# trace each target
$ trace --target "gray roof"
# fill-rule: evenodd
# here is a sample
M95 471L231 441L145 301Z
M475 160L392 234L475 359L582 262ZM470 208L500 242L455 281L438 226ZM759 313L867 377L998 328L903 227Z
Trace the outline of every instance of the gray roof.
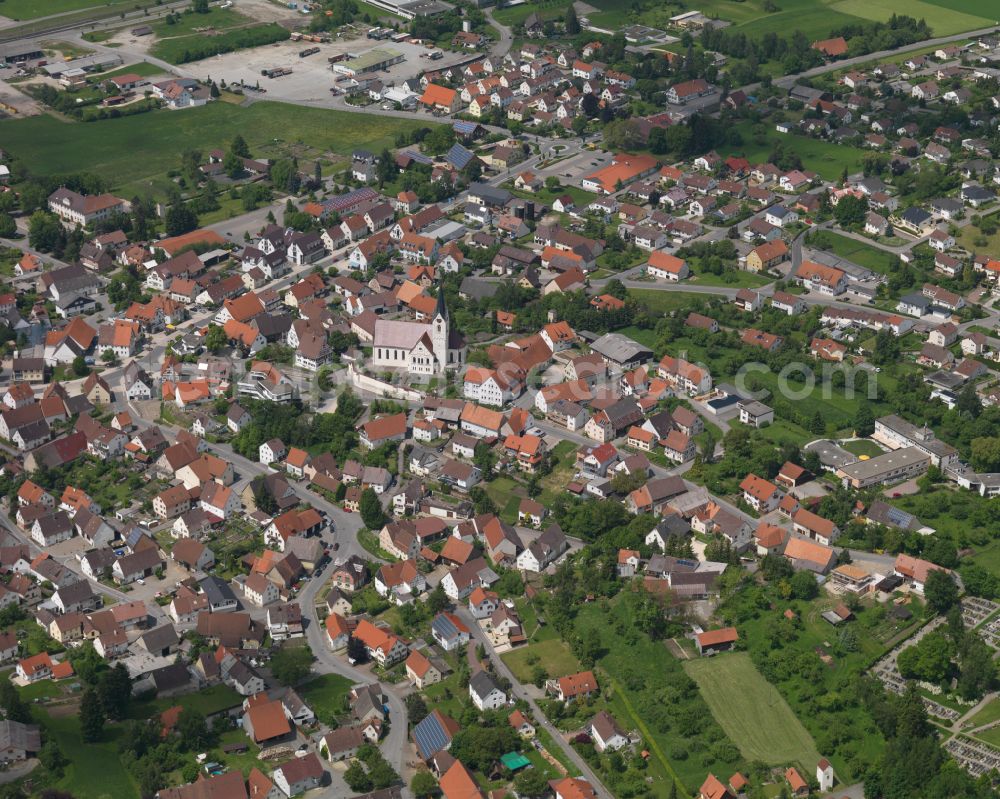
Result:
M904 447L864 461L860 461L840 467L840 471L846 476L851 479L865 480L879 477L888 470L909 466L922 460L929 461L929 456L916 447Z
M41 744L39 727L9 720L1 720L0 725L0 750L21 750L28 753L34 753L39 751Z
M504 189L497 188L487 184L479 183L474 183L469 186L468 192L470 196L477 197L492 205L504 205L512 199L511 193Z
M179 643L179 638L176 630L172 624L168 623L155 628L141 636L141 640L144 647L147 651L152 652L164 649L168 647L175 646Z
M94 592L89 582L85 580L78 580L78 581L61 586L57 592L64 606L66 606L88 601L94 597Z
M476 673L470 681L469 685L474 694L481 699L485 699L494 691L499 689L493 680L487 672L481 670Z
M499 289L501 284L498 282L479 279L471 277L465 277L460 285L460 294L464 295L477 300L493 297Z
M653 356L652 350L625 336L618 333L608 333L598 339L591 344L591 349L606 358L617 363L625 363L637 360L647 360Z
M199 584L209 601L210 605L219 605L229 602L234 602L236 597L229 585L222 579L213 575L205 578Z

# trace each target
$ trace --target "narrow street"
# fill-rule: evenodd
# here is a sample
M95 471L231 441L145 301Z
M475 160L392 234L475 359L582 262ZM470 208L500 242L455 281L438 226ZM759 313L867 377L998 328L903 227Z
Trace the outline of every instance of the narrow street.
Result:
M567 758L579 769L581 774L594 786L599 797L613 797L603 784L585 761L564 738L562 733L548 720L536 702L503 661L495 652L479 625L465 606L460 606L458 614L470 630L474 641L470 641L469 648L473 650L475 644L482 644L485 648L487 655L499 675L510 681L513 697L526 701L532 711L534 723L548 732Z

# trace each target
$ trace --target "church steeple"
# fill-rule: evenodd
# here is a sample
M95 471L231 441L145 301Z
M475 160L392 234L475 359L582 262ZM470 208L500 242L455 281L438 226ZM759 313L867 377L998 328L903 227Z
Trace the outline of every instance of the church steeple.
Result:
M432 341L437 370L442 373L448 364L448 351L450 322L444 296L443 287L439 286L435 311L432 323Z
M448 319L448 313L445 300L443 287L439 287L435 311L435 318L440 316L446 320Z

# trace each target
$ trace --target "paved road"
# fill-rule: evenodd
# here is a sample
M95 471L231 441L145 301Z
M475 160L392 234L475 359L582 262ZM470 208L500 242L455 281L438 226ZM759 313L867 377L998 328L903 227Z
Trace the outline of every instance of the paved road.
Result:
M306 623L306 638L317 660L313 667L315 672L339 674L357 683L369 683L373 681L371 673L350 665L345 658L333 654L329 649L322 620L316 617L314 611L319 595L327 580L319 577L306 581L297 598ZM357 532L362 526L359 515L348 513L307 488L301 482L293 486L298 494L312 506L325 513L331 524L321 535L326 546L339 545L332 560L338 561L355 554L370 559L370 555L357 542ZM406 709L402 700L405 684L398 687L386 684L387 703L390 711L390 728L380 747L395 770L405 776L408 750L407 733L408 729ZM232 464L240 482L271 472L266 466L235 453L229 445L207 442L210 451ZM142 418L136 408L131 407L136 423L144 427L155 424ZM161 429L176 434L178 428L165 424L160 424ZM331 789L327 793L333 799L337 794Z
M989 27L947 36L933 38L921 41L892 50L884 50L850 58L831 62L796 74L785 76L774 81L774 85L786 88L793 86L799 78L808 78L843 69L852 66L899 55L928 47L960 41L995 32L998 26L994 25ZM761 83L757 82L741 88L749 94L759 89Z
M547 718L530 694L516 678L504 662L495 652L491 644L476 621L469 612L467 606L461 605L457 612L471 632L476 643L480 643L485 647L488 657L493 664L498 674L510 681L512 695L528 703L533 715L535 724L546 730L568 759L579 769L581 773L595 788L598 796L613 797L612 793L607 790L585 761L565 740L562 734ZM474 644L470 642L469 651L474 652Z

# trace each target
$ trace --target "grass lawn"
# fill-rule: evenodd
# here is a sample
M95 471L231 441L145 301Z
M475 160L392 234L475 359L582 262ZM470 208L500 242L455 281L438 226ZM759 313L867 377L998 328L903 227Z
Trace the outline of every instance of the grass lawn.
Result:
M1000 747L1000 728L995 727L977 734L973 737L995 747Z
M559 779L564 775L542 756L541 753L532 747L528 746L524 750L523 754L531 763L534 768L541 771L545 775L548 780L552 780Z
M640 328L634 326L630 326L617 331L617 332L632 339L637 342L652 349L656 346L657 339L656 331L652 329Z
M539 2L525 3L521 5L497 9L494 13L494 19L502 25L512 27L519 25L533 12L538 13L543 20L563 20L568 4L567 0L539 0Z
M517 190L513 186L513 180L506 187L516 196L539 203L550 205L557 198L567 195L571 197L578 208L586 207L595 199L594 194L576 186L560 186L553 190L543 187L534 193Z
M152 24L154 34L159 40L196 34L201 35L207 29L224 30L252 23L252 19L231 9L224 9L220 7L212 7L206 14L188 13L181 13L177 22L169 25L165 20Z
M459 684L457 675L452 675L440 682L427 687L423 692L428 702L429 707L438 709L453 718L459 718L465 706L472 706L468 695L468 691Z
M559 677L579 672L581 668L580 663L561 640L551 639L520 647L504 654L501 657L520 683L533 684L533 673L535 666L540 665L546 670L547 677L552 678Z
M580 771L569 759L555 741L546 729L539 727L536 730L536 737L545 749L560 763L567 769L567 773L571 776L580 776Z
M396 134L423 126L422 122L295 106L272 102L261 102L245 108L226 103L214 102L202 107L173 112L164 110L128 117L85 123L67 123L47 114L0 123L0 132L6 149L22 160L27 171L40 175L75 173L85 163L87 171L102 175L121 194L162 192L168 182L167 171L180 166L180 153L188 149L208 149L225 146L237 131L242 133L255 157L268 158L282 157L290 148L305 145L315 150L314 156L329 152L345 156L362 144L377 151L394 144ZM74 148L64 146L68 139L74 142Z
M87 79L89 83L99 83L111 78L127 74L136 74L144 77L148 77L166 74L165 70L153 64L144 61L92 76Z
M836 233L828 230L818 230L810 238L810 245L818 249L829 251L840 257L878 273L885 274L889 273L893 264L898 261L898 256L880 249L876 247Z
M33 702L37 700L54 698L62 696L63 692L62 686L50 680L41 680L18 688L18 692L22 699L28 702Z
M45 729L45 734L56 741L62 754L69 762L64 775L55 787L70 791L79 799L128 799L139 796L138 787L122 763L118 754L118 739L124 729L117 725L107 725L104 740L99 743L84 743L81 738L78 717L74 714L54 718L40 708L35 707L33 713L37 722Z
M161 713L166 709L176 706L196 709L208 716L238 706L242 703L242 698L235 690L228 686L220 684L206 688L200 692L173 697L164 697L155 699L148 702L134 702L129 705L128 718L146 719Z
M879 455L884 454L884 450L874 442L869 440L854 440L844 442L840 444L842 448L851 453L860 456L875 457Z
M820 757L813 739L775 688L763 678L746 653L731 653L714 657L685 661L684 669L697 683L715 718L748 761L758 760L771 765L781 765L791 762L798 764L808 774ZM768 731L766 736L761 735L762 730Z
M665 314L672 311L700 306L702 300L707 301L722 298L716 295L709 295L680 291L673 291L665 289L640 289L630 288L627 293L652 312Z
M993 253L1000 252L1000 230L990 235L985 235L971 224L959 228L959 234L956 238L957 243L971 252L984 252ZM992 216L994 221L998 218L995 213L987 216Z
M557 497L565 491L566 484L572 479L575 469L575 458L576 444L571 441L561 441L552 451L554 467L549 474L541 477L538 482L542 490L537 500L547 507L550 507ZM516 517L517 510L515 506L514 512Z
M160 38L151 50L151 54L170 63L180 64L211 57L212 53L203 50L206 34L196 32L185 35L177 35ZM246 34L272 30L278 35L270 40L256 39L257 46L279 40L277 36L284 36L284 29L276 23L257 24L242 24L251 21L244 18L240 23L225 22L213 28L212 43L221 51L232 51L247 48L251 46L246 38ZM190 15L198 18L202 15Z
M938 531L948 535L958 542L964 542L970 530L989 529L995 526L993 510L995 506L990 498L985 498L975 493L957 488L952 489L946 485L940 485L927 492L894 498L891 503L913 514L924 523ZM975 552L972 559L1000 576L1000 542L994 540L985 546L971 545Z
M341 715L344 711L344 699L353 682L349 679L337 674L325 674L317 677L300 686L297 690L307 704L311 707L318 717L327 722Z
M768 125L760 142L754 137L751 123L741 123L736 126L743 139L741 145L721 147L720 155L736 154L744 156L752 163L767 161L775 144L779 141L783 144L785 151L797 154L808 168L816 171L824 179L835 180L840 177L845 167L851 173L861 171L863 152L857 148L835 144L825 141L794 134L779 134Z
M484 486L487 494L498 508L505 510L512 500L517 500L513 506L514 520L516 521L518 506L521 498L527 495L524 488L511 477L502 475L494 479ZM512 496L516 490L518 492L516 496Z
M358 530L357 537L358 541L365 550L376 557L391 561L395 561L399 559L392 555L381 548L377 534L365 528Z
M255 766L266 774L270 773L270 765L259 758L260 748L250 740L242 728L236 728L225 732L220 736L218 747L212 751L212 759L223 764L230 770L239 770L246 778ZM224 753L222 746L238 743L247 745L247 750L243 752Z
M133 0L104 0L100 2L92 0L5 0L0 7L3 16L16 20L29 20L72 11L102 7L110 7L128 4L137 5Z
M695 285L730 288L758 288L774 282L774 278L742 270L732 269L725 271L722 275L694 272L689 280L691 284Z
M762 436L778 445L790 443L801 446L815 439L816 435L787 420L777 418L775 421L759 430ZM717 440L722 437L717 436Z
M733 745L727 745L727 735L714 720L712 714L679 662L670 655L662 642L653 641L638 631L633 613L633 603L627 595L620 594L604 608L600 602L590 603L579 609L575 623L576 635L599 635L602 653L596 663L606 677L600 678L603 692L611 691L607 707L625 730L638 730L652 755L649 761L651 796L667 799L671 781L678 781L688 793L695 793L708 771L730 774L746 765Z

